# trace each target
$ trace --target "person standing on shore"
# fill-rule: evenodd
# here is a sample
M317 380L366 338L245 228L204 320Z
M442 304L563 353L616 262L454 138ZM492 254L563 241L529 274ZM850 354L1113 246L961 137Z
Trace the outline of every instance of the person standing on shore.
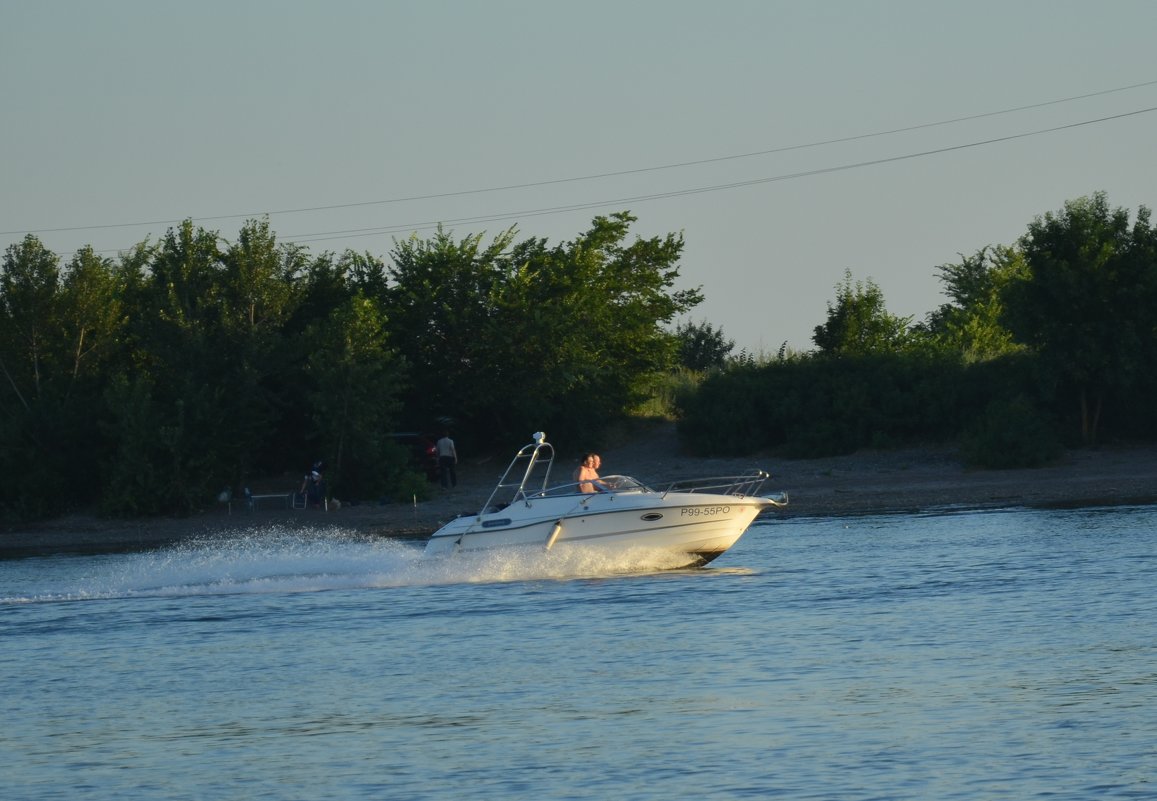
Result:
M436 445L441 486L445 489L456 487L457 480L456 473L456 466L458 458L455 443L446 430L441 438L437 440Z

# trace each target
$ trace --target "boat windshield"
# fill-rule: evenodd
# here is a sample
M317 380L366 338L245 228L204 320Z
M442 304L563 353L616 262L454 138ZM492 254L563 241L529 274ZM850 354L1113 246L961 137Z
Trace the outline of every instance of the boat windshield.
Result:
M594 495L600 492L618 494L622 494L634 492L648 492L653 491L641 482L631 477L622 475L608 475L600 478L593 482L570 482L553 486L537 494L537 497L553 497L569 495L593 494L583 492L580 488L580 484L593 483L598 489Z
M647 492L651 491L649 487L632 477L623 475L610 475L599 478L599 482L609 490L618 493L641 492Z

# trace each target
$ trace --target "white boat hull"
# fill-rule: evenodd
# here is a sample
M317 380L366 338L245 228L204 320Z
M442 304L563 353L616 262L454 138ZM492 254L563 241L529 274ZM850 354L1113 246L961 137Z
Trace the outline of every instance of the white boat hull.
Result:
M734 545L761 511L777 503L765 497L672 492L664 494L648 491L526 498L502 509L456 519L435 532L427 544L424 554L434 556L512 548L532 548L541 550L598 549L621 553L648 551L661 553L668 564L683 566L706 564Z

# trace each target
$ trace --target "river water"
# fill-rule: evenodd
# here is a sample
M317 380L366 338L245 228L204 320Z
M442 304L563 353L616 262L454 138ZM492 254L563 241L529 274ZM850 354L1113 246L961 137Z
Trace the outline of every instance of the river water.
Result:
M333 529L293 533L271 529L141 553L27 558L0 562L0 797L7 799L702 799L1157 799L1157 506L760 520L731 551L704 570L623 574L624 565L533 558L428 564L410 542L361 540Z

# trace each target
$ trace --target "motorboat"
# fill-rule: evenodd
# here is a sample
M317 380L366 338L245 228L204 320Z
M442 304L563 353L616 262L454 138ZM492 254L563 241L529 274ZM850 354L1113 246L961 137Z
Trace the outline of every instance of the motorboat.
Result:
M674 482L656 490L626 475L601 476L592 489L589 482L550 483L556 453L542 432L536 432L531 443L521 448L479 512L453 519L434 532L425 546L424 555L436 556L517 548L554 552L583 549L662 556L662 565L673 568L703 565L714 560L735 544L761 512L788 504L787 494L758 495L769 474L759 470L747 475Z

